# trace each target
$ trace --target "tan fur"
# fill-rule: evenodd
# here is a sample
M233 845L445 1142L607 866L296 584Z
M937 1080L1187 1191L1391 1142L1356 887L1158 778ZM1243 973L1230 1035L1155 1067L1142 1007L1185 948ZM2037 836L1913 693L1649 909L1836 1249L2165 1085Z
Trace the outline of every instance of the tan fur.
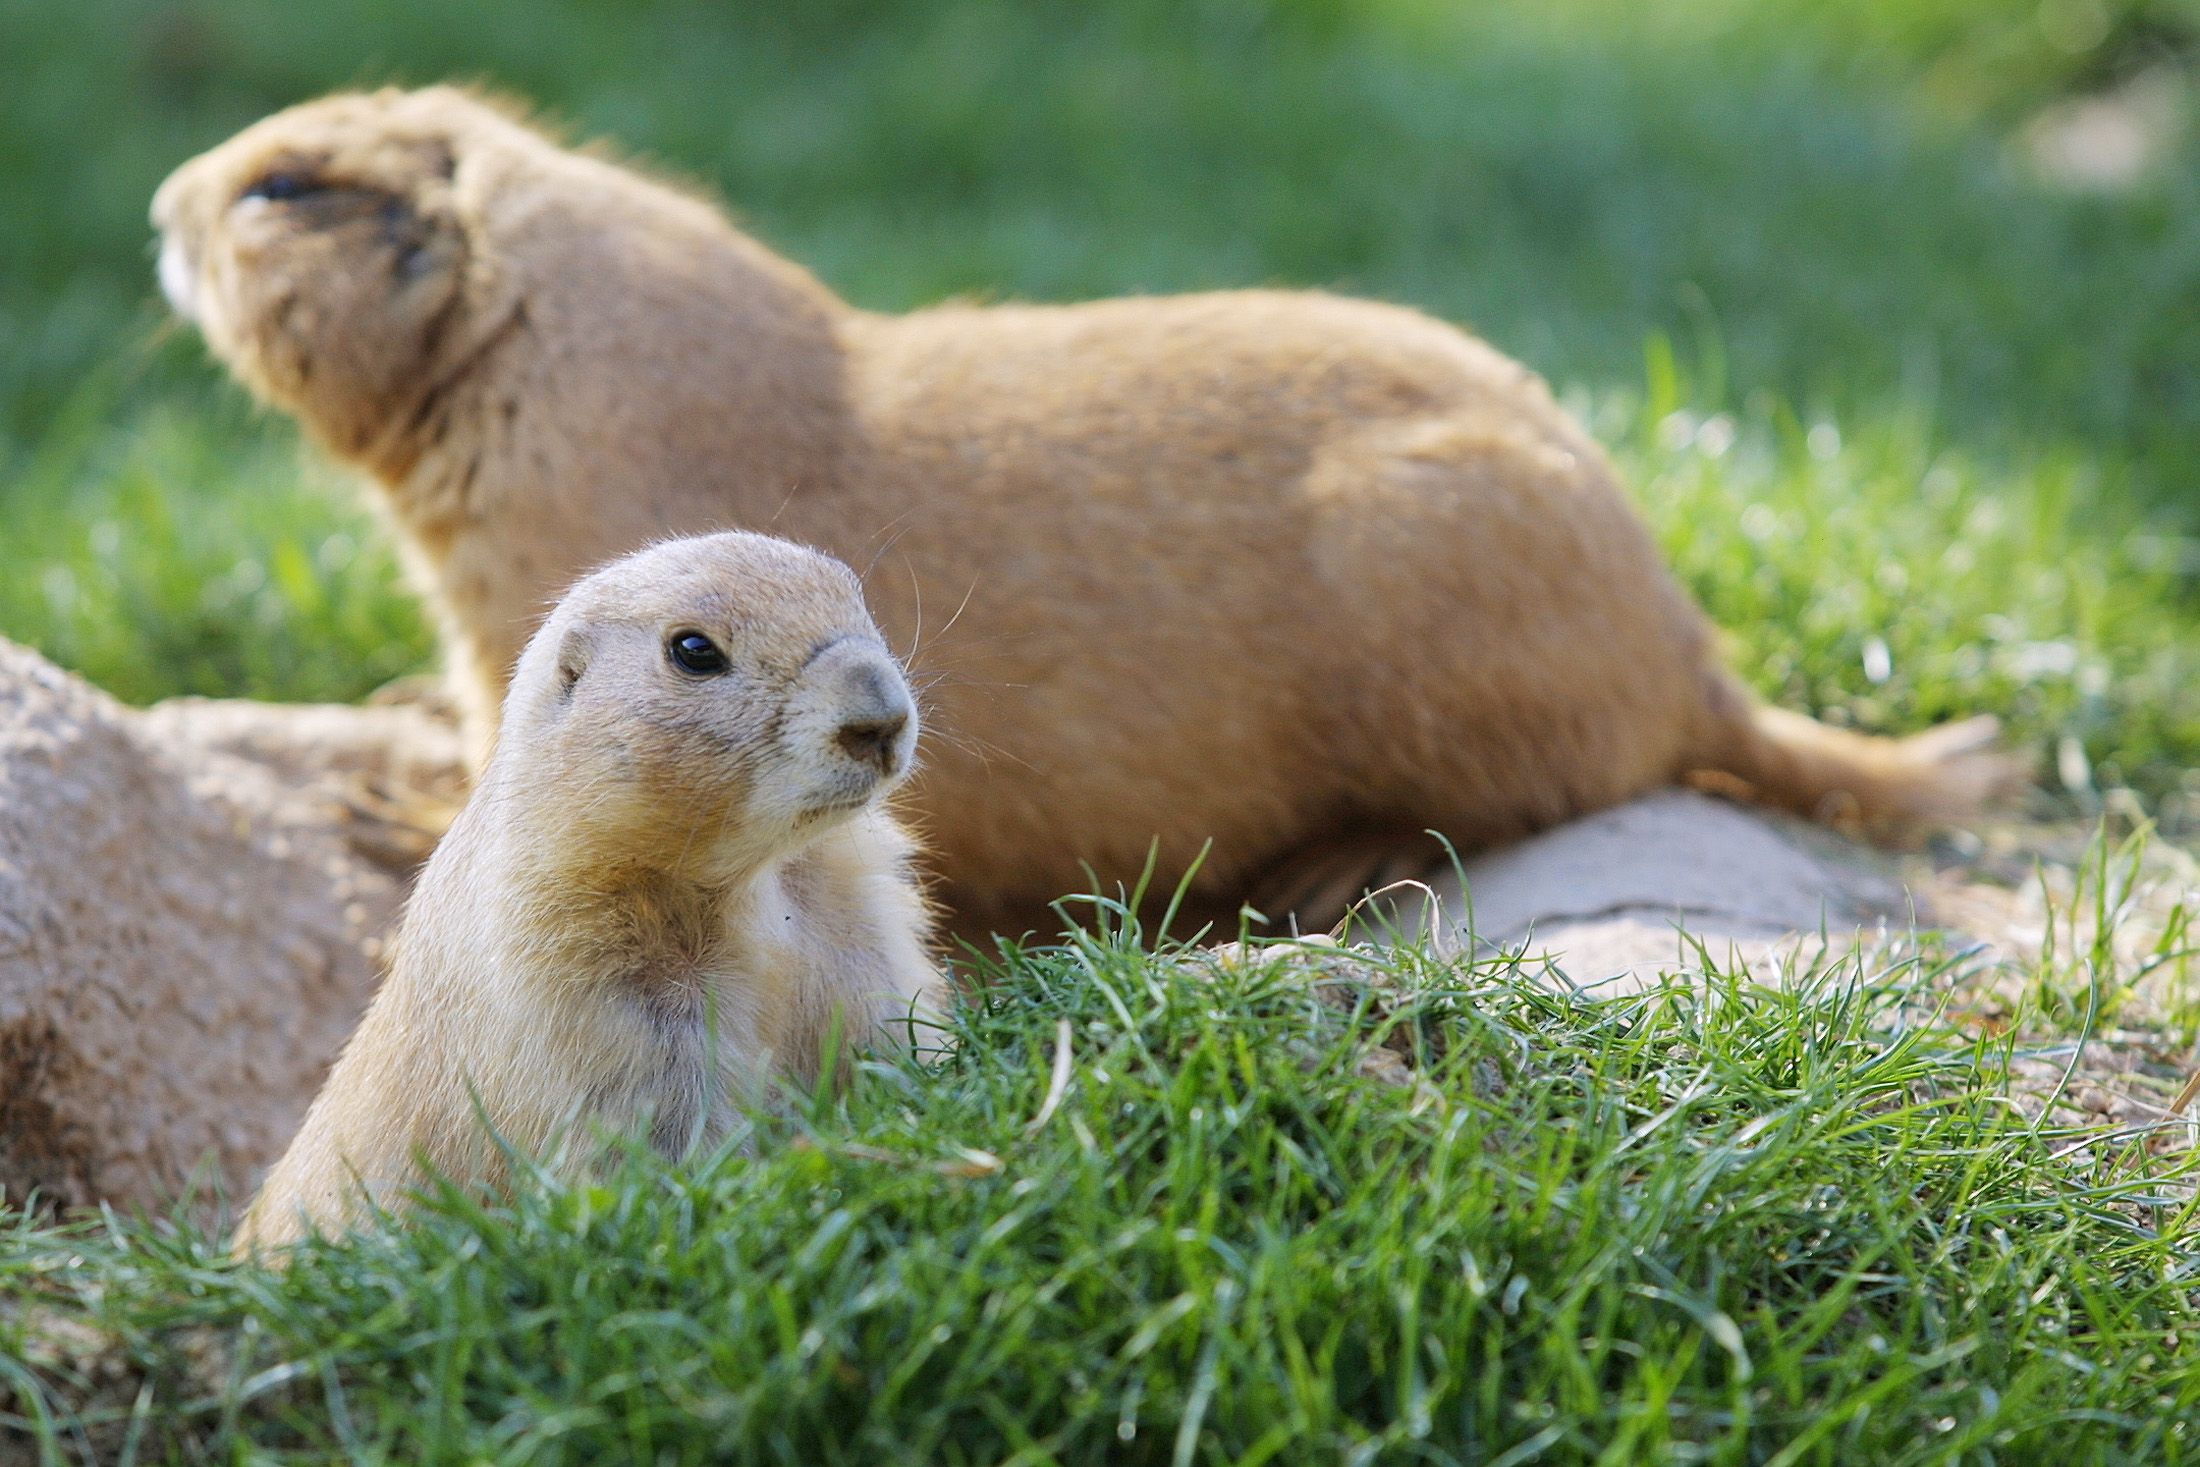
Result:
M778 540L730 534L665 543L584 579L542 627L518 665L496 749L474 794L425 868L405 916L392 969L293 1142L241 1223L236 1246L244 1253L360 1221L365 1200L397 1204L428 1168L461 1184L495 1188L507 1180L506 1146L568 1170L583 1165L601 1136L642 1134L670 1155L724 1138L742 1102L779 1077L814 1081L829 1041L893 1042L946 1001L926 950L927 918L908 869L912 844L879 802L910 764L913 721L859 759L842 735L879 710L913 719L913 704L845 566ZM666 639L692 628L726 649L731 671L697 678L667 660Z
M857 311L691 196L546 137L465 93L443 88L332 97L272 117L177 171L154 201L171 291L241 378L379 481L414 574L436 607L472 724L487 730L509 665L548 596L586 565L653 537L733 525L791 534L862 567L879 620L925 686L937 742L915 803L953 904L970 920L1018 922L1067 889L1136 876L1157 837L1165 879L1212 841L1199 889L1225 899L1325 839L1440 829L1464 847L1495 842L1708 770L1807 811L1848 800L1870 822L1961 812L1998 765L1763 717L1717 664L1706 620L1674 583L1601 454L1528 371L1459 331L1406 309L1315 294L1257 291L1052 307L950 305L897 317ZM311 179L317 191L284 203L246 197L274 169Z

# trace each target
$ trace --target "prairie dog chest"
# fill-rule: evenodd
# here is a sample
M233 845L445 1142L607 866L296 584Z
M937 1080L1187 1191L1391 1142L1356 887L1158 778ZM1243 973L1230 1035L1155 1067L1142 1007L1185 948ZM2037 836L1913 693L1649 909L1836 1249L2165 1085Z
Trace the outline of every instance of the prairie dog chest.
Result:
M645 1135L652 1149L673 1159L719 1138L728 1122L723 1084L716 1052L723 1042L723 1032L696 988L636 987L615 996L602 1023L608 1048L600 1058L586 1104L592 1121L614 1135Z
M768 881L726 913L709 940L652 952L614 984L600 1027L606 1043L589 1066L597 1075L588 1106L599 1124L631 1134L646 1134L653 1149L671 1157L720 1140L732 1125L737 1105L755 1094L783 1042L784 1014L799 998L800 916Z

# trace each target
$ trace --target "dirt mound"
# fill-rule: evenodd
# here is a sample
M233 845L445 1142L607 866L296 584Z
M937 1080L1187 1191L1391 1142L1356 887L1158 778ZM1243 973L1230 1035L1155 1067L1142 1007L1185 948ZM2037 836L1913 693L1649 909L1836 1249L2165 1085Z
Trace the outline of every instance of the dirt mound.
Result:
M195 1180L241 1195L283 1146L368 997L409 875L464 780L456 735L428 709L282 706L188 700L137 713L16 645L0 641L0 1189L16 1205L34 1191L48 1208L100 1202L158 1207Z

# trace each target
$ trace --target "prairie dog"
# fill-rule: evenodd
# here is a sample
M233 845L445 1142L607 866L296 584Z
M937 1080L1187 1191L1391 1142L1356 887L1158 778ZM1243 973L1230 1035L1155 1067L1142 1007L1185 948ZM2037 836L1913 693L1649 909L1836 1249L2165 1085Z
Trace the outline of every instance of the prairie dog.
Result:
M914 760L917 710L846 566L781 540L734 532L656 545L582 579L549 616L518 662L495 749L472 796L423 870L402 923L392 969L303 1124L238 1227L240 1253L357 1221L365 1197L396 1203L426 1163L451 1180L493 1188L507 1180L503 1143L571 1168L602 1133L640 1134L669 1155L724 1136L741 1101L777 1077L814 1078L827 1038L890 1043L941 1011L945 988L927 953L927 914L908 870L912 843L881 804Z
M485 740L510 666L548 594L582 568L663 535L737 526L783 533L861 566L879 623L925 683L934 744L911 799L950 905L971 925L1015 928L1065 891L1136 876L1157 839L1164 884L1213 842L1192 895L1227 903L1324 841L1442 831L1463 848L1491 844L1702 775L1810 815L1843 809L1872 824L1961 817L2007 775L1973 724L1908 742L1867 738L1764 709L1720 666L1707 620L1670 576L1602 454L1529 371L1463 332L1407 309L1313 293L1248 291L1044 307L947 305L898 316L856 310L696 196L549 138L500 105L440 87L338 95L280 112L176 170L152 204L166 292L238 378L375 481L415 580L434 608L470 725Z

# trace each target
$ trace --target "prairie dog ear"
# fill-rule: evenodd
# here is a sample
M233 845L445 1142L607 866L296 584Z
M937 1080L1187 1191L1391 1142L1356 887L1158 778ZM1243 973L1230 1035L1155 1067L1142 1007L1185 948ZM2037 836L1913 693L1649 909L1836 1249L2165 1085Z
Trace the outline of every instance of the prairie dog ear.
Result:
M559 641L555 665L558 691L561 697L570 695L592 662L596 650L594 632L587 624L577 624L566 628Z
M392 149L396 164L388 169L391 192L424 217L447 218L456 213L458 157L452 141L439 137L410 139Z
M450 199L448 186L438 185L434 196L392 201L382 208L379 234L390 250L387 267L392 287L400 293L417 286L457 288L457 275L468 255L464 225Z
M457 169L457 154L452 140L444 137L421 138L414 146L422 174L426 178L449 185L455 177Z
M458 157L452 141L441 137L419 137L392 143L381 155L373 172L379 175L385 196L384 208L388 217L402 215L427 227L448 228L458 225L457 185Z

